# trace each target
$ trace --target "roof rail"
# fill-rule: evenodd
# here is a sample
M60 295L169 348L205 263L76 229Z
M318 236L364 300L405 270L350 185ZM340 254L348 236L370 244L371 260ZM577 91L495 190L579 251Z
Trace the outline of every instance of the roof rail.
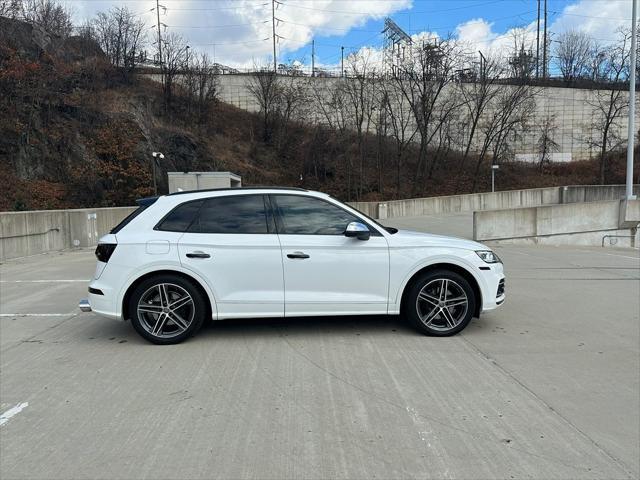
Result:
M180 195L185 194L207 192L228 191L235 191L258 190L277 190L296 191L307 192L308 190L303 188L295 187L262 186L254 186L250 187L229 187L194 190L182 191L174 192L167 195L169 196Z

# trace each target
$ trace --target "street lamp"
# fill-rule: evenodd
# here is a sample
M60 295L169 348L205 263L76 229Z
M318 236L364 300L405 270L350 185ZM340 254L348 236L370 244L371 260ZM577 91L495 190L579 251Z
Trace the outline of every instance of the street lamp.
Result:
M637 0L632 0L632 31L630 53L629 95L628 137L627 150L627 163L625 197L628 201L636 198L633 192L634 149L635 129L634 120L635 122L635 93L636 71L636 43L637 25L636 21L637 15Z
M492 187L490 191L495 192L495 172L499 169L499 165L495 164L492 164L491 167L491 183Z
M152 152L152 158L153 156L152 164L154 195L158 196L157 195L156 170L156 164L158 160L163 159L164 159L164 157L163 153L159 152Z

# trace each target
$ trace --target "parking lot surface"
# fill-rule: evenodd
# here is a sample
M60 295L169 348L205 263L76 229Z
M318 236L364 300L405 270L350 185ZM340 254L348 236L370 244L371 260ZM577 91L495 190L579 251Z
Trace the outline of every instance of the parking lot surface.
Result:
M0 268L0 478L515 478L637 478L640 473L640 345L640 258L637 250L589 248L497 246L496 250L506 265L508 302L500 309L474 320L462 334L445 339L421 336L396 317L358 317L225 321L210 324L191 340L176 346L155 346L142 341L129 324L78 312L77 305L94 270L93 251L82 250L48 254L5 262ZM440 233L469 234L468 214L450 217L390 219L387 224Z

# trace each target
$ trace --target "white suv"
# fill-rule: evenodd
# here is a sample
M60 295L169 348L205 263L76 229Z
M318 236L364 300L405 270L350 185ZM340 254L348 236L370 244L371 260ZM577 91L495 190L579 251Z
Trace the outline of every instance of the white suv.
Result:
M401 313L422 332L438 336L452 335L465 328L473 316L495 308L505 300L503 266L499 258L483 244L461 239L399 230L383 226L360 212L323 193L291 188L243 188L179 193L139 200L139 208L100 240L96 250L98 261L94 278L89 287L89 298L81 301L79 308L117 319L130 319L137 332L151 342L162 344L177 343L196 333L205 320L254 317L397 314Z

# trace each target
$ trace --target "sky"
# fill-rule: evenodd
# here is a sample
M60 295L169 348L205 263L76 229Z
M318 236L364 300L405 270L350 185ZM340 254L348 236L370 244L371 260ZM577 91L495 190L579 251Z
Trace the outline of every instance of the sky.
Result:
M315 65L339 69L342 46L346 55L363 50L379 53L383 43L382 31L385 17L390 17L414 39L426 35L453 36L467 42L472 49L487 52L503 50L512 43L510 32L514 29L523 29L535 39L537 11L537 0L277 0L275 13L278 63L300 62L305 65L311 64L312 40L315 40ZM267 66L272 60L272 0L160 0L162 34L173 32L182 35L192 51L207 52L216 62L236 67ZM617 28L631 25L631 0L547 0L550 38L572 29L584 31L604 45L615 40ZM156 0L62 0L74 13L76 21L80 22L112 7L125 5L149 26L148 31L151 42L156 34Z

